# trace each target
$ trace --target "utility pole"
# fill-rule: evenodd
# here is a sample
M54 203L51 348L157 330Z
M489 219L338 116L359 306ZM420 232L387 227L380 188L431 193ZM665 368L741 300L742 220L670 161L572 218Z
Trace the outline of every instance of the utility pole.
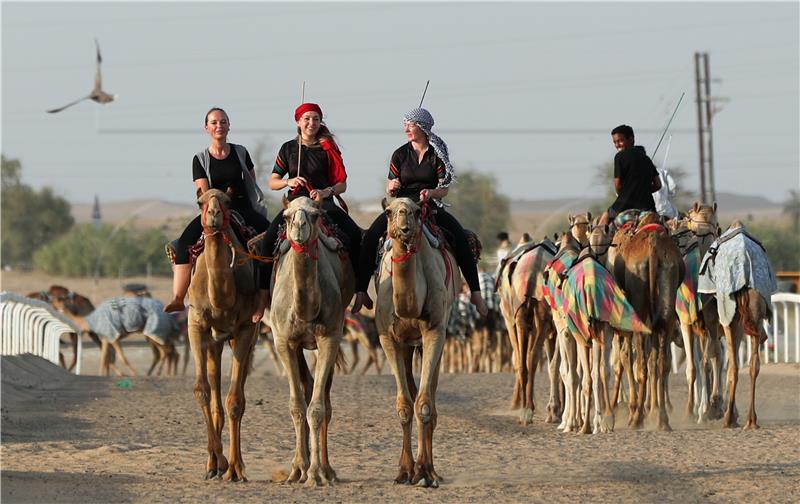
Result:
M705 99L706 119L707 141L707 164L709 185L711 202L716 202L713 148L712 112L710 85L711 79L709 71L709 57L708 53L703 53L705 81Z
M695 65L695 81L698 124L699 156L699 169L700 183L699 198L702 203L706 203L705 171L704 138L704 125L702 109L703 98L701 95L701 77L700 73L701 67L700 62L701 54L697 52L694 53Z

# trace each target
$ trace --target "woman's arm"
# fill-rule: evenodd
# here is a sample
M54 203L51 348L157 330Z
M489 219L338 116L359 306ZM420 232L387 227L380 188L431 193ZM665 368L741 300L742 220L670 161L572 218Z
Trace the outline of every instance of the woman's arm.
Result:
M207 178L199 178L194 181L196 186L196 196L198 197L204 193L209 190L209 182Z
M443 188L428 189L424 189L420 191L420 201L422 202L426 201L431 198L440 200L444 198L448 195L449 191L449 187L441 187Z
M299 185L307 183L305 178L302 177L288 178L284 180L282 175L276 173L272 173L269 181L269 185L270 189L275 190L281 190L287 187L293 189Z

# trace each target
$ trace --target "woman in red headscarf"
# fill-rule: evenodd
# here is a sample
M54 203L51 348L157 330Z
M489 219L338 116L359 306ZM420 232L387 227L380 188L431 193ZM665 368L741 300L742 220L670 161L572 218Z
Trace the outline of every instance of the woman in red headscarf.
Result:
M297 124L297 137L284 143L280 149L269 182L270 189L278 191L286 188L290 189L287 196L290 201L301 196L320 199L329 219L347 235L349 256L355 272L358 265L362 231L349 215L334 203L334 197L343 203L339 196L347 190L347 176L340 151L331 132L322 120L323 116L319 105L312 103L302 103L295 111L294 117ZM270 303L269 291L273 267L273 263L264 263L259 269L259 280L260 294L258 306L253 316L253 321L258 321L263 315L264 310ZM262 243L261 256L272 256L277 242L279 227L284 221L282 210L273 220Z

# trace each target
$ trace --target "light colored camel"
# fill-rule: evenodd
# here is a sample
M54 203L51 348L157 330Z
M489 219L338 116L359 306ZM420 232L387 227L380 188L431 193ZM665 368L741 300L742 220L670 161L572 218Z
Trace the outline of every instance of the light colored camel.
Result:
M361 313L357 314L348 313L345 322L345 340L350 344L352 357L352 363L348 373L353 373L358 365L359 359L359 346L363 347L367 353L367 361L362 369L360 374L364 376L371 366L375 366L377 374L381 374L385 358L382 354L381 348L374 317L370 317Z
M649 403L650 414L659 430L670 430L666 401L667 375L670 371L668 359L668 347L677 322L675 308L676 292L685 275L685 265L677 247L655 212L643 213L637 225L617 231L617 235L622 234L627 235L620 243L614 266L614 276L642 321L653 330L651 335L637 334L636 342L638 395L638 405L631 387L630 406L637 405L635 415L628 420L632 426L641 426L644 419L644 407L645 387L649 385ZM647 354L647 368L643 362Z
M250 356L257 338L255 324L250 320L256 305L256 285L252 262L247 258L239 258L239 251L242 247L229 225L228 196L219 190L209 189L197 200L202 209L202 222L205 245L202 254L198 257L188 293L190 305L188 323L189 339L195 365L194 395L205 418L208 441L207 449L206 478L223 478L229 481L246 481L241 450L241 424L246 405L244 388L248 373ZM226 340L233 351L230 386L224 410L221 397L221 358ZM228 417L230 444L227 460L223 453L222 434L225 411Z
M722 333L717 310L717 300L713 295L697 293L703 307L699 315L702 324L700 332L696 333L699 338L699 355L694 355L694 366L701 371L696 374L698 387L696 401L698 422L723 418L722 392ZM687 213L687 226L697 240L699 258L703 258L711 245L718 237L720 232L716 213L717 207L716 203L709 205L696 202Z
M589 243L589 235L592 224L592 216L591 212L580 214L574 216L570 214L568 217L569 227L569 232L579 243L581 248L586 247Z
M423 236L420 206L407 198L398 198L390 202L383 200L388 219L388 234L392 241L392 248L382 259L378 286L376 321L381 343L395 376L397 388L396 408L403 431L403 443L396 482L438 487L441 479L434 469L433 456L433 434L437 423L436 392L449 315L461 281L460 273L452 253L444 249L435 250ZM414 348L420 348L422 352L420 384L417 389L411 370ZM415 417L418 431L418 456L415 464L411 450L411 422Z
M286 252L279 259L272 292L272 304L270 318L276 349L287 372L290 392L290 411L296 434L295 452L287 482L304 482L310 486L336 482L337 478L328 458L328 432L332 415L330 396L334 366L340 353L340 347L343 337L345 310L353 297L355 285L351 262L331 249L330 239L321 232L318 221L323 212L317 203L306 197L300 197L293 200L284 211L287 241ZM318 349L313 381L303 354L303 349Z
M535 406L533 390L538 356L543 344L547 343L549 362L558 362L553 350L556 335L551 308L544 298L545 271L547 264L554 258L554 248L551 243L540 242L523 254L513 263L508 263L499 273L500 277L499 282L500 306L513 350L513 364L515 375L515 382L511 406L513 410L521 407L519 422L524 426L532 423ZM554 365L549 367L551 387L546 419L546 423L553 423L559 420L561 410L557 379ZM509 273L508 269L513 266L513 271Z

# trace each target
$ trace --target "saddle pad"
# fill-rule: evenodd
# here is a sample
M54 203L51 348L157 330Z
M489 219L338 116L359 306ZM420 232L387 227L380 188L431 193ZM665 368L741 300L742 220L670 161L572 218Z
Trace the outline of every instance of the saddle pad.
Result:
M568 275L562 286L562 313L566 314L567 325L573 334L582 334L586 340L590 338L590 323L594 320L606 322L613 327L620 330L647 333L652 332L639 318L610 273L593 257L587 256L569 269Z
M681 324L690 325L697 321L699 312L701 309L701 303L697 293L697 287L699 274L700 258L699 248L694 247L683 257L686 267L685 276L677 291L675 307L677 313Z
M177 322L168 314L163 312L164 305L156 299L134 296L136 297L116 297L104 302L94 311L85 318L91 330L101 337L113 342L123 335L134 332L141 332L163 344L177 336L179 328Z
M701 264L697 291L701 293L715 294L721 324L729 326L733 320L736 308L734 294L745 287L754 289L760 293L767 303L767 307L771 310L771 295L778 290L775 275L766 253L758 242L749 237L744 228L734 228L726 231L713 243L703 258Z
M544 292L545 280L544 271L549 263L553 260L554 256L546 247L536 247L524 254L518 260L516 266L511 274L511 286L517 299L524 299L533 298L539 300L544 300Z

